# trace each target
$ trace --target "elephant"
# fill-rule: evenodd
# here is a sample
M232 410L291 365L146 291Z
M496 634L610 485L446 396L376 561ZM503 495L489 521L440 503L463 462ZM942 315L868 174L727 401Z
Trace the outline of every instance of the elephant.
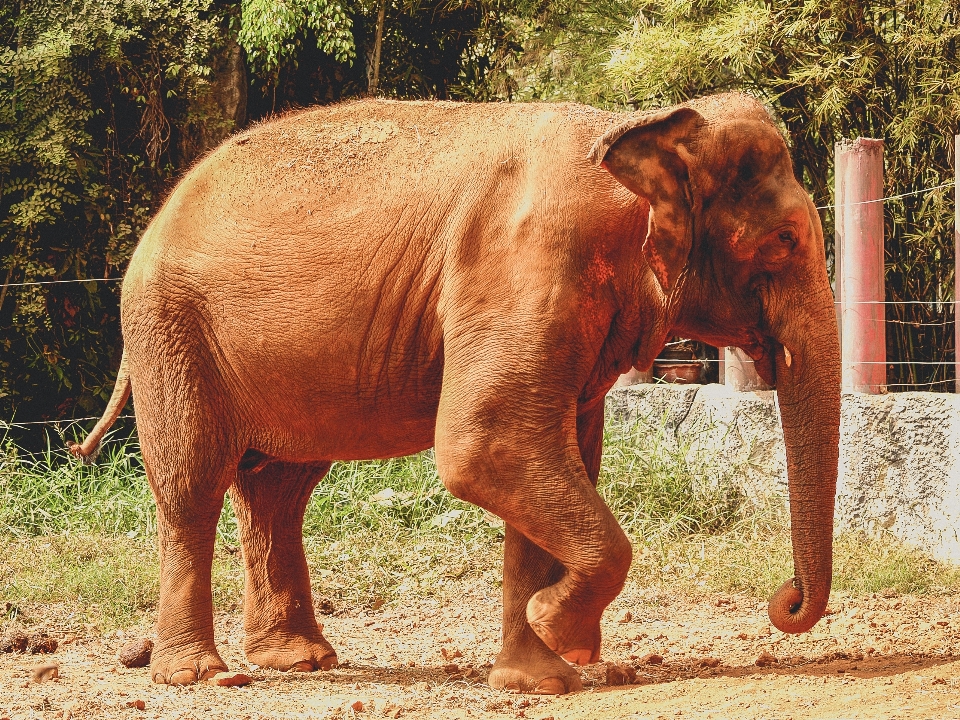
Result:
M768 605L771 622L784 632L806 632L823 615L830 589L840 403L839 344L819 215L794 173L789 150L771 114L751 96L732 92L653 111L617 114L577 104L491 104L365 99L291 113L239 132L199 162L176 186L142 236L126 271L120 296L124 355L108 411L73 455L89 457L132 391L145 469L157 506L161 577L152 676L157 683L188 684L227 669L214 644L210 570L218 518L227 492L238 518L245 572L244 649L251 663L284 671L327 670L338 662L314 615L301 529L308 498L334 462L402 456L433 447L442 483L454 495L504 519L503 645L488 678L491 686L516 692L558 694L582 689L577 666L600 660L602 613L624 587L633 546L596 489L601 460L605 394L630 367L649 368L668 337L678 335L745 350L764 380L777 388L786 445L795 576L777 591Z

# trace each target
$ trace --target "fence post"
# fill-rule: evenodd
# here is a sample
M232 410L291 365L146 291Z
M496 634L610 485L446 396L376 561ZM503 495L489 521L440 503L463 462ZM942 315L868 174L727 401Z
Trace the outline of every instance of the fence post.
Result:
M840 303L841 333L842 389L847 392L881 393L886 391L886 354L884 290L884 240L883 203L878 201L883 197L883 140L858 138L852 141L840 141L835 147L836 245L839 262L838 286Z
M723 356L724 377L722 379L723 383L736 391L744 392L770 389L757 373L752 359L737 347L725 347L722 352Z
M960 135L956 135L955 140L955 284L954 307L955 335L955 392L960 393L960 324L957 320L960 315L960 273Z

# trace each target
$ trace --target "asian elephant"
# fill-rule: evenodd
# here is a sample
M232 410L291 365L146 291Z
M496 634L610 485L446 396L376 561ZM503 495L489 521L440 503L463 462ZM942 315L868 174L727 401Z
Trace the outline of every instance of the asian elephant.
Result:
M253 127L227 140L183 177L143 236L129 264L121 291L124 358L109 409L74 455L88 456L133 391L144 462L157 505L161 570L157 634L151 669L154 681L182 685L226 669L213 640L211 570L216 524L227 491L239 518L245 570L245 649L250 662L282 670L328 669L337 657L316 624L302 540L302 519L309 496L334 461L401 456L434 446L439 472L449 492L504 519L503 648L488 678L492 686L521 692L562 693L581 688L575 665L599 660L601 614L622 589L631 561L631 544L595 489L600 466L605 394L629 367L648 368L669 335L744 348L765 380L777 386L787 451L795 574L770 600L770 620L785 632L812 628L825 609L831 582L833 512L838 454L840 390L838 337L818 212L794 174L785 141L764 106L748 96L726 93L653 112L616 114L574 104L473 104L363 100L298 112Z

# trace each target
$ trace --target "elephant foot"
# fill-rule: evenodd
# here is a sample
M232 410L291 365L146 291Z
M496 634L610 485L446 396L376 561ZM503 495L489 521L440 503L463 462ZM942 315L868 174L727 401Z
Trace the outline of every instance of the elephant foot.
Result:
M578 672L566 662L554 653L547 651L541 648L527 648L509 653L505 651L500 653L489 675L488 683L491 687L513 693L558 695L582 690L583 686Z
M266 634L258 638L248 638L245 643L245 653L249 662L261 666L285 672L312 672L320 670L326 671L337 666L337 654L318 629L316 633L309 636L287 634L278 632Z
M208 679L218 673L228 671L228 667L215 650L178 652L174 649L161 649L154 648L151 659L151 676L154 683L172 685L188 685Z
M570 663L578 665L584 665L597 662L600 658L601 634L598 614L594 619L584 612L573 612L566 610L558 600L555 585L536 592L528 602L526 612L528 624L549 649Z

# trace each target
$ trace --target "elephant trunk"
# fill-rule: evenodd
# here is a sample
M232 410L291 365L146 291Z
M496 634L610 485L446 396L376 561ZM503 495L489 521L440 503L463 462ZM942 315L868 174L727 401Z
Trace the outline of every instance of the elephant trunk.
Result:
M787 326L800 331L780 333L775 355L777 391L786 450L795 577L781 586L770 600L768 612L772 624L783 632L802 633L813 627L825 612L831 587L833 525L839 449L840 397L840 352L831 293L827 289L811 313L798 313L808 322L792 322Z

